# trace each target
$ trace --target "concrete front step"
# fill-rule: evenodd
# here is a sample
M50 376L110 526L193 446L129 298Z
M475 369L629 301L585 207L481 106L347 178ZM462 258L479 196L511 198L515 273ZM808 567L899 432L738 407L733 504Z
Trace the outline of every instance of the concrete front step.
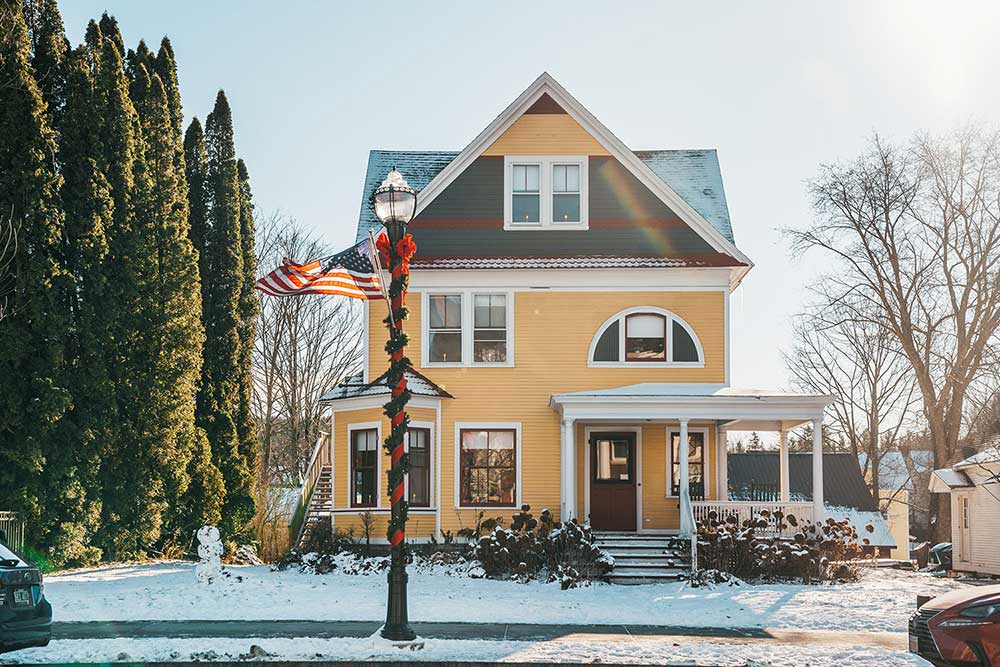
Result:
M624 585L633 585L663 583L671 583L684 580L686 577L686 572L669 572L657 573L643 572L622 574L615 571L609 577L609 582L613 584Z

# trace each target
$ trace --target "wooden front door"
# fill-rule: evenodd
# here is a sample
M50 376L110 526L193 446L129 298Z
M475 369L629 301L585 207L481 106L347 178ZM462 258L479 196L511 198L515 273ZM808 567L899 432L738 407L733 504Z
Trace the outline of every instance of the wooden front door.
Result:
M590 524L595 530L624 531L635 531L637 510L636 457L635 433L596 433L591 435Z

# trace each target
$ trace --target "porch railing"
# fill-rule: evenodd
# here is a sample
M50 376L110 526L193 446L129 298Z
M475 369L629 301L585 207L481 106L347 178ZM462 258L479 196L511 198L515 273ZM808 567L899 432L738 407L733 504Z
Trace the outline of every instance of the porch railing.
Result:
M10 548L17 552L23 551L25 534L23 521L17 512L4 511L0 511L0 529L6 536L6 542Z
M774 513L779 512L785 517L794 516L798 524L813 521L813 505L809 502L787 502L725 501L695 501L691 503L696 521L706 520L714 510L719 520L725 520L729 517L735 517L739 525L743 525L744 521L750 520L765 521L766 525L758 530L765 533L778 534L793 534L798 528L789 524L787 520L781 519L786 527L782 530Z

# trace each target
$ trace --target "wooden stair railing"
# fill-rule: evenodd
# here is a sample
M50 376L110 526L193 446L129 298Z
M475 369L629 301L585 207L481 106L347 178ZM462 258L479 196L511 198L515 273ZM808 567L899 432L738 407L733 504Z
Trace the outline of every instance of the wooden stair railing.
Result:
M320 436L314 448L302 487L293 521L292 531L295 536L293 544L296 548L300 548L310 535L316 523L324 517L329 517L332 512L332 490L331 435L325 433Z

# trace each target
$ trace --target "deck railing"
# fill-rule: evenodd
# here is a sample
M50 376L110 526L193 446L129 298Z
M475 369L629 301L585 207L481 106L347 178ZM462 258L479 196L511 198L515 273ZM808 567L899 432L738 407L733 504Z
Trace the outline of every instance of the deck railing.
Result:
M0 529L6 537L6 542L10 548L17 552L23 551L24 545L24 523L20 516L17 512L4 511L0 511Z
M745 501L696 501L691 504L696 521L706 520L714 510L719 520L725 520L732 515L741 526L747 520L762 520L766 522L765 527L757 529L761 532L776 534L792 534L798 529L783 519L786 528L781 529L775 513L780 512L784 518L792 514L800 525L813 520L813 505L809 502L783 502L779 501L769 502Z

